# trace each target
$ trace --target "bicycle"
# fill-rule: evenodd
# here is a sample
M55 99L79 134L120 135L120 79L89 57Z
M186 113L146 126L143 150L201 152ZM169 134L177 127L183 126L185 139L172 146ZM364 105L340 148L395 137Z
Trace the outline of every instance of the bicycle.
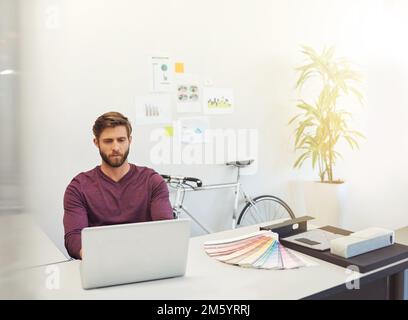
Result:
M253 163L254 160L245 160L243 161L237 161L227 162L226 165L237 168L237 175L236 182L217 184L204 185L200 179L193 177L189 177L166 175L161 175L171 189L176 190L175 200L173 206L173 210L174 218L178 219L183 212L186 214L206 232L209 233L211 232L195 218L187 209L183 204L186 192L230 188L235 189L235 195L233 212L232 217L232 229L239 227L265 222L288 217L294 219L295 215L289 206L281 199L272 195L263 195L252 198L245 193L240 182L240 169ZM238 216L237 214L239 198L240 193L246 203Z

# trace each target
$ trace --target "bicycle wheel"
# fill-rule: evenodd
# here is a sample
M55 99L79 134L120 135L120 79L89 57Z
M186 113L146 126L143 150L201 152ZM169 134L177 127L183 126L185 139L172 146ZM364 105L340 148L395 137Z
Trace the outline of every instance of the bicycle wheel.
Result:
M264 195L256 197L251 201L254 203L248 202L241 212L238 219L237 224L238 227L262 223L278 219L289 218L296 218L293 212L287 204L282 200L277 197L269 195Z

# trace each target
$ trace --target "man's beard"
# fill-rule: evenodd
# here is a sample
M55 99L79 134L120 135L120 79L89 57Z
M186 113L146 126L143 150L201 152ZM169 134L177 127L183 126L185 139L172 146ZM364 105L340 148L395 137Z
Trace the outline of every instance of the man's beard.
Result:
M119 153L118 155L121 157L110 157L99 149L99 152L101 157L105 163L114 168L117 168L123 165L123 164L127 159L129 152L130 148L128 148L128 149L122 157Z

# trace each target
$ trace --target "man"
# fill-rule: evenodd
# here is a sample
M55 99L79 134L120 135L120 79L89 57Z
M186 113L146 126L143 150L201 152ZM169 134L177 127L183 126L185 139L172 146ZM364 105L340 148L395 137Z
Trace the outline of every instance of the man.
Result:
M167 185L160 175L152 169L128 163L127 158L132 138L131 134L132 128L128 119L118 112L110 112L104 114L97 119L93 127L94 143L99 150L102 161L101 165L89 171L78 174L67 187L64 197L64 216L63 220L65 232L65 246L70 256L76 259L82 259L81 238L81 230L86 227L160 220L173 218Z

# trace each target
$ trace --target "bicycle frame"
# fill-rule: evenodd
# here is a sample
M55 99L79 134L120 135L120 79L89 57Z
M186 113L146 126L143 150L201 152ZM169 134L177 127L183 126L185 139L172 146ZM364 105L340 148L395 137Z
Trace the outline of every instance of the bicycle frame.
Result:
M234 203L232 221L232 229L236 229L238 210L239 194L241 193L243 198L245 202L253 203L252 199L243 191L240 181L240 169L241 168L237 167L238 170L236 182L231 183L227 183L206 185L199 187L194 188L186 186L182 182L178 182L175 187L170 184L171 188L176 190L175 203L174 201L173 210L177 219L183 211L186 214L204 230L205 232L210 233L210 231L197 220L187 209L183 204L184 197L187 192L208 190L223 189L227 189L229 188L234 189L235 196Z

